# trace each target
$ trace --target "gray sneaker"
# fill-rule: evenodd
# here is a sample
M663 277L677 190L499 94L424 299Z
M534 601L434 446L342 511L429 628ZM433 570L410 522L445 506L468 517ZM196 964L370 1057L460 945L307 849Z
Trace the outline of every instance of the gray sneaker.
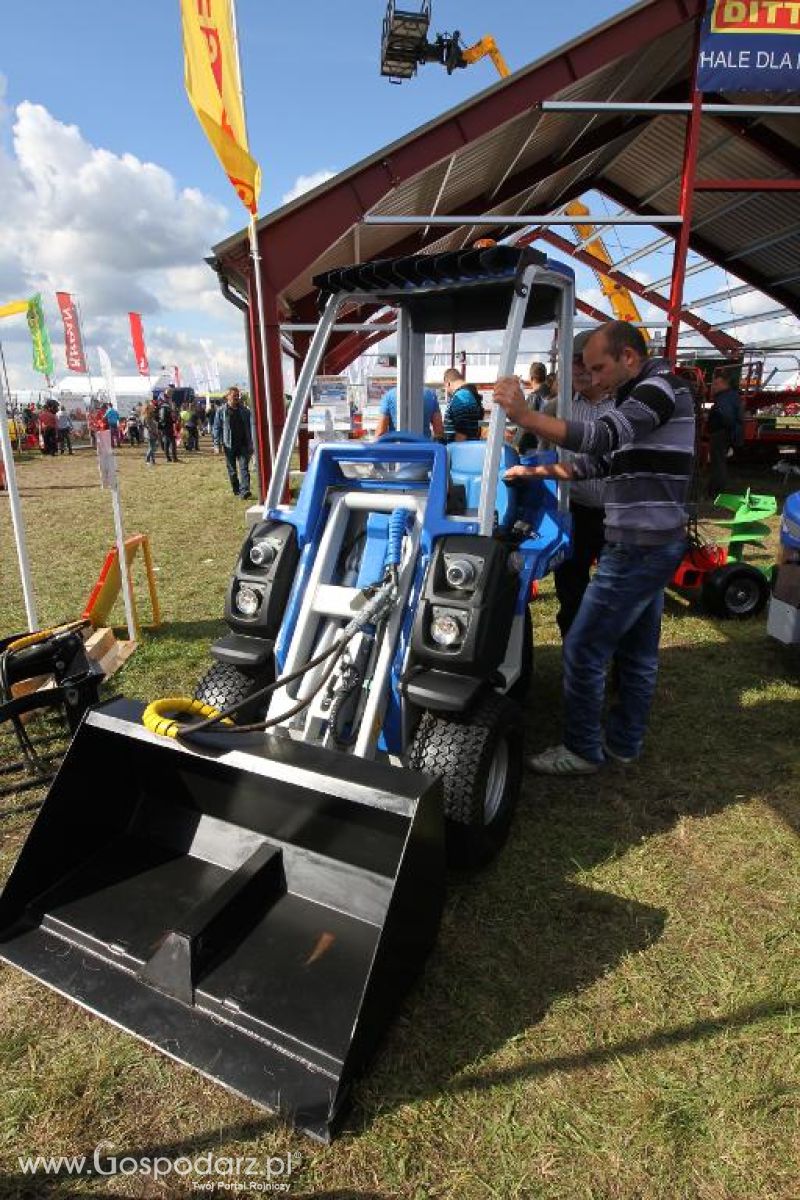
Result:
M601 764L586 760L562 744L547 749L538 755L528 758L527 762L528 768L537 773L557 776L566 775L583 775L595 773L599 770Z
M606 758L621 765L630 765L637 761L639 755L629 756L623 755L611 749L605 739L603 739L603 750Z

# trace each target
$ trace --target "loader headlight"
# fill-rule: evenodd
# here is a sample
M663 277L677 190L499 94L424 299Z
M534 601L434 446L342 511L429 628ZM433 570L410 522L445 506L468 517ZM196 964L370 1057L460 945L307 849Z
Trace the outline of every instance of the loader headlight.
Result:
M262 598L261 593L252 587L245 585L240 585L235 595L234 602L234 606L241 615L248 617L255 616L260 606Z
M463 558L453 558L446 566L446 578L449 586L456 589L465 590L473 587L476 579L477 573L475 564L472 560Z
M271 564L274 560L276 556L276 551L275 546L268 540L264 539L259 541L255 541L252 545L249 552L250 562L257 566L265 566Z
M456 645L462 640L465 632L463 623L455 614L448 612L434 613L431 623L430 631L432 639L440 646L449 647Z
M472 592L476 589L480 575L484 567L485 560L479 556L467 553L444 553L444 572L446 585L455 590Z

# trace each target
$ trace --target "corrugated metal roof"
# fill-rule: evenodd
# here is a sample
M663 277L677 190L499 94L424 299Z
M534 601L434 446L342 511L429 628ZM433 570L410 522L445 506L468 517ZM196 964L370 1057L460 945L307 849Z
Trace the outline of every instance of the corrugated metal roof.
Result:
M689 97L696 22L704 9L704 0L647 0L402 139L264 218L259 224L267 276L275 281L283 307L290 312L309 300L312 276L348 262L420 250L453 249L485 231L501 237L510 227L406 228L360 225L363 214L495 213L505 215L550 212L583 192L594 188L653 218L678 211L686 117L602 113L543 113L538 105L543 98L594 101L684 100ZM800 238L786 231L800 232L800 192L718 192L696 192L691 245L800 315ZM792 178L800 154L800 120L787 118L703 116L697 178ZM309 252L307 237L281 243L302 225L303 216L326 212L320 203L328 198L333 211L328 241ZM249 270L245 230L215 248L224 270L241 281ZM739 96L740 103L763 103L763 97ZM563 86L547 91L549 81L564 77Z

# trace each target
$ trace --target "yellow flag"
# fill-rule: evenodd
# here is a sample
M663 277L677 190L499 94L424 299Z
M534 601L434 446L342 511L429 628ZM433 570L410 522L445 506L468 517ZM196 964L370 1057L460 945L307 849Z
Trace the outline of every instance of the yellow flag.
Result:
M0 307L0 319L5 317L27 312L29 300L22 300L9 303Z
M185 84L189 100L228 177L246 208L253 214L257 212L261 178L260 168L249 152L243 107L239 89L238 67L229 0L180 0L181 5L185 62Z

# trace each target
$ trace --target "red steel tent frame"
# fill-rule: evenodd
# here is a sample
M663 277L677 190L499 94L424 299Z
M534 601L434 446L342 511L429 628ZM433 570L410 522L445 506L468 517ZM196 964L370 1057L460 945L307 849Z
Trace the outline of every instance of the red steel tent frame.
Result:
M317 316L310 275L340 263L454 246L486 233L505 237L529 213L550 211L594 188L675 239L668 297L615 268L611 270L552 230L557 221L531 216L520 240L541 240L594 269L598 268L668 314L667 353L674 361L681 321L700 333L721 353L737 356L742 344L687 309L682 300L689 248L720 266L735 258L735 274L792 312L800 313L800 264L796 256L780 278L763 262L775 245L788 242L800 227L777 212L778 228L774 235L728 254L726 220L755 196L797 198L797 148L774 119L786 105L728 104L720 97L700 95L695 86L698 37L706 0L647 0L492 88L264 219L259 230L269 389L275 435L284 427L282 337L291 336L298 371L308 344L306 325ZM246 230L215 248L214 266L224 294L245 311L262 489L266 489L270 471L253 265L247 254ZM638 139L667 114L685 116L677 210L670 216L654 202L669 184L642 196L636 186ZM539 112L588 113L588 123L577 131L569 124L545 156L526 166L523 155L539 124L499 168L494 163L519 124ZM372 328L334 334L323 370L338 373L385 334L373 324ZM699 169L712 162L716 147L703 148L703 120L710 116L736 148L742 176L706 175ZM477 148L487 147L474 178L474 194L449 202L448 189L452 165ZM618 102L620 83L633 78L648 54L656 57L660 46L665 60L648 72L647 100ZM415 217L397 217L404 194L413 212L416 182L439 183L434 211ZM699 231L709 226L709 216L692 226L698 196L717 218L712 236ZM572 94L594 78L599 97L574 101ZM350 324L364 322L370 314L357 309L345 317ZM579 302L580 309L600 321L608 315ZM729 191L738 194L734 201L716 201ZM391 197L391 214L377 210ZM386 228L403 223L398 237ZM514 217L502 211L513 203ZM460 214L475 214L468 224Z

